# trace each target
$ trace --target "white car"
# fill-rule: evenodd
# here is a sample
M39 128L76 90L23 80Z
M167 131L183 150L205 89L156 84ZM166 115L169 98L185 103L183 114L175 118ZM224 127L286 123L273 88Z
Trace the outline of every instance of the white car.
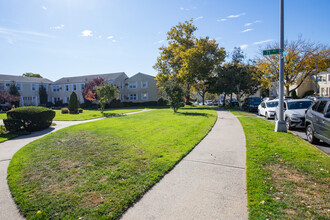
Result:
M258 115L261 116L265 116L267 120L273 118L275 118L275 112L276 108L278 105L278 100L271 100L269 101L263 101L258 107Z
M308 99L290 99L288 100L284 100L284 107L283 105L284 111L284 119L286 123L287 130L290 130L291 128L298 127L304 127L305 125L305 112L312 104L314 102ZM276 120L278 120L279 110L279 105L276 109L275 121Z

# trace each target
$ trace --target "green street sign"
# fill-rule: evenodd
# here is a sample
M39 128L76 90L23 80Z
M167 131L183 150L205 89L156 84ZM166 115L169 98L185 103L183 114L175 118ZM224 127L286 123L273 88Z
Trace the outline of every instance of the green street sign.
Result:
M278 49L271 49L269 50L263 50L263 54L264 56L267 55L279 54L280 52L280 50Z

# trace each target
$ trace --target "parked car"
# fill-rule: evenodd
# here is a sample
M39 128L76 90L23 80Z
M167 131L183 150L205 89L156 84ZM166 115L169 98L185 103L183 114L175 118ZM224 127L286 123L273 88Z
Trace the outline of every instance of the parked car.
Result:
M234 106L238 107L239 105L238 101L236 99L232 98L233 99L226 99L226 104L230 106Z
M206 100L205 104L209 106L212 106L213 104L213 100Z
M306 115L306 124L305 122L307 140L311 143L316 143L320 140L321 140L330 145L330 98L325 98L327 99L321 99L316 102L307 110Z
M248 97L250 98L246 98L243 103L243 110L251 112L254 111L256 111L254 112L258 111L258 107L262 101L263 100L259 97Z
M273 100L269 101L263 101L258 107L258 115L261 116L265 116L267 120L275 117L275 112L276 108L278 105L278 100Z
M314 102L308 99L290 99L288 100L284 100L284 104L283 108L284 112L284 121L285 119L287 129L289 130L295 127L296 128L301 127L305 127L305 112L312 104ZM276 108L275 115L275 120L278 120L279 110L279 104Z
M308 96L304 98L309 99L315 102L319 100L325 98L320 96L314 95L310 95L312 96Z

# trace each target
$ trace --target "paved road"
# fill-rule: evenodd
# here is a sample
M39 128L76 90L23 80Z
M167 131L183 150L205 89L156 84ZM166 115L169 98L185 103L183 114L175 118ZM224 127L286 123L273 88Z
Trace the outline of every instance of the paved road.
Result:
M99 119L94 119L82 121L54 121L56 125L41 131L34 132L30 134L17 137L4 142L0 144L0 220L19 220L24 219L19 212L15 203L11 195L7 181L7 171L9 163L11 159L16 152L27 144L48 134L66 127L78 124L99 120L103 119L105 118L97 118ZM134 114L151 110L142 110L142 111L127 113L122 115L127 115ZM117 115L113 117L118 117Z
M217 110L218 118L216 123L210 132L180 163L149 191L144 195L142 199L127 211L122 218L123 220L174 219L248 219L246 187L246 148L244 131L238 119L229 112L224 110Z
M313 144L314 146L329 156L330 156L330 146L324 142L322 141L321 140L319 144ZM290 130L292 133L300 137L304 140L307 141L307 137L304 128L298 128ZM265 117L259 116L257 117L262 118L266 120ZM275 123L275 121L273 120L268 120L271 121Z

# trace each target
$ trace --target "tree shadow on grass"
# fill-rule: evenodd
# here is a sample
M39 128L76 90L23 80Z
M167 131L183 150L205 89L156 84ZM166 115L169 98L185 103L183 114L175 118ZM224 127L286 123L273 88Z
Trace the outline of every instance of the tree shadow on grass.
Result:
M205 113L198 113L192 112L194 113L188 112L177 112L177 114L188 116L198 116L209 117L209 114Z

